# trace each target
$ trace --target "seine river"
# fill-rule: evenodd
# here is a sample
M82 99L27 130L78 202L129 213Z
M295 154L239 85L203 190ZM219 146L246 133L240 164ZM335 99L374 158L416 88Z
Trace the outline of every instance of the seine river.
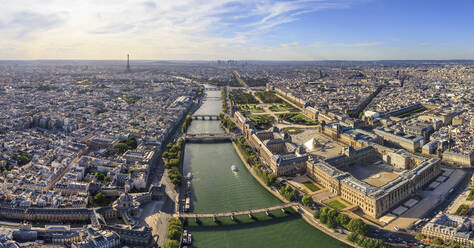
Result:
M244 210L278 205L282 202L261 187L249 173L239 158L231 143L220 143L216 144L185 144L184 173L192 172L193 176L192 185L192 198L195 213L222 212L236 210ZM253 223L218 227L201 227L189 229L193 235L193 247L202 248L229 247L267 247L271 248L288 247L302 248L307 247L338 248L347 246L317 230L305 222L298 216ZM220 97L220 91L207 91L208 96L213 98L205 100L196 114L219 114L221 110L221 100L213 97ZM219 125L219 121L210 121L194 120L187 133L223 133L224 131ZM232 164L240 170L235 174L231 169Z

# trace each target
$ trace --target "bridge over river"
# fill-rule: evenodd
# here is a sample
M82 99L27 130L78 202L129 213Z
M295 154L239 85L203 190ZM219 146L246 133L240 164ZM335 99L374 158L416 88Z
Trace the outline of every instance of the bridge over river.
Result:
M268 214L272 211L277 210L283 210L290 207L296 206L299 204L295 202L289 202L291 203L286 203L284 204L271 207L257 209L249 210L237 211L218 213L178 213L178 217L181 218L209 218L226 217L230 217L242 215L247 215L251 216L253 214L262 213L264 212Z
M221 90L220 87L209 87L211 88L206 88L206 91L220 91Z
M192 115L192 119L195 120L200 120L198 119L205 120L218 120L220 119L219 115L201 114L203 115L194 114L196 115Z
M217 134L202 133L198 134L186 134L184 137L186 142L195 143L199 143L212 142L210 143L217 142L224 142L231 141L234 137L234 135L232 134L221 133Z

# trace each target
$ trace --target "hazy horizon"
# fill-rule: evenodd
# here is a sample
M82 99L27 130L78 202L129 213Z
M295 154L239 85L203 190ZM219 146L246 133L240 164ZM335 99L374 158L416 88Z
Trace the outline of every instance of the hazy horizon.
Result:
M409 59L388 59L366 60L361 59L359 60L356 59L352 60L337 59L317 60L293 60L289 59L285 60L281 60L275 59L276 60L254 59L243 60L223 59L210 60L202 59L136 59L130 58L130 60L133 64L133 62L215 62L220 61L227 62L225 61L248 62L424 62L422 61L431 62L474 62L474 59ZM126 62L126 56L122 59L53 59L55 58L49 59L0 59L0 62L19 61L26 61L24 62L33 61L95 61Z

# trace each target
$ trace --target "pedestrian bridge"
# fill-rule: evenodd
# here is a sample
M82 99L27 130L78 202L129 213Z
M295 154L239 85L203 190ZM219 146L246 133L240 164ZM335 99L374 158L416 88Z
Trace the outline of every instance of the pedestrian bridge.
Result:
M223 134L217 134L201 133L199 134L186 134L185 137L185 141L189 143L211 143L224 142L231 141L234 136L231 134L221 133Z
M234 218L234 216L245 215L247 215L252 218L252 214L263 213L267 213L265 214L269 215L271 211L277 210L281 210L283 211L287 208L291 207L296 206L299 204L295 202L289 202L291 203L287 203L271 207L265 208L256 209L239 211L235 211L219 213L178 213L178 217L181 218L193 218L197 219L202 218L214 218L215 221L218 217L229 217Z

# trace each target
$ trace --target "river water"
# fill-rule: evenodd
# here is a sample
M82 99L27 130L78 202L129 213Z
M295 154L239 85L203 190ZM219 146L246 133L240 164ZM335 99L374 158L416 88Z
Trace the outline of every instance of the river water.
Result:
M231 143L219 143L215 144L185 144L184 171L185 175L192 171L192 204L196 213L225 212L236 210L245 210L272 206L281 204L281 201L268 192L252 177L243 164L234 149ZM225 247L229 248L254 247L270 248L289 247L303 248L308 247L334 248L347 246L335 240L309 225L298 216L246 224L217 227L199 227L189 229L193 235L193 247L204 248ZM207 95L212 98L205 100L196 114L219 114L221 110L221 100L213 97L220 97L220 91L206 91ZM194 120L187 133L223 133L224 131L220 126L218 121L210 121ZM231 169L232 164L240 170L234 173Z

